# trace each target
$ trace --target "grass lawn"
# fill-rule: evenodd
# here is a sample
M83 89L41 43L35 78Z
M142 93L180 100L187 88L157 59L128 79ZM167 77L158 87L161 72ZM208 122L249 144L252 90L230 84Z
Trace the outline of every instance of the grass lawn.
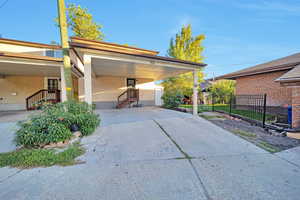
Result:
M0 153L0 167L5 167L7 166L19 168L45 167L56 165L66 166L67 165L72 165L78 163L75 158L85 153L84 149L79 143L75 143L67 148L66 150L59 152L53 149L21 149L16 151L4 153Z
M212 105L198 105L198 111L201 112L212 111ZM180 105L179 108L191 108L194 106L192 105Z
M246 117L252 119L256 120L261 121L263 120L263 116L261 113L253 112L249 110L244 110L232 109L231 111L233 115L234 114ZM229 113L230 109L229 105L223 104L218 104L214 105L214 110L217 111L222 111L228 113ZM198 110L199 112L212 111L212 105L198 105ZM272 121L274 118L275 117L269 114L266 114L266 121ZM192 108L192 105L181 105L178 107L183 108Z

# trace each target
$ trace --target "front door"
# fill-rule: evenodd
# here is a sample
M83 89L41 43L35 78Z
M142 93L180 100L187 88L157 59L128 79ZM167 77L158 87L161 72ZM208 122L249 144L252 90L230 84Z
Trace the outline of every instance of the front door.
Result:
M127 87L128 91L127 94L127 98L137 98L137 90L135 89L136 85L136 79L132 78L127 78Z
M47 84L47 88L49 91L49 93L52 92L54 93L55 91L59 90L59 81L58 79L54 79L48 78Z

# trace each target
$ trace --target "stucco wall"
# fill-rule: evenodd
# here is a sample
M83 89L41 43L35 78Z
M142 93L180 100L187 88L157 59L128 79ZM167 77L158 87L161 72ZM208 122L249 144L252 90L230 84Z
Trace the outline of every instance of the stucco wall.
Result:
M112 108L116 106L117 99L120 94L126 90L126 83L127 77L106 76L102 76L93 79L92 94L93 92L93 101L97 106L99 108ZM136 87L139 88L140 96L140 103L144 105L155 105L155 88L154 84L146 84L154 81L150 79L144 79L138 78ZM83 78L79 78L79 96L81 100L84 100L84 82Z
M266 93L267 95L267 105L270 106L278 106L291 105L292 96L292 92L291 88L288 88L280 86L280 83L273 81L275 80L282 75L288 71L282 71L280 72L275 72L257 75L249 76L238 78L236 80L236 93L237 95L244 94L262 94Z
M3 78L0 78L0 110L16 110L25 109L26 101L25 99L32 94L39 90L44 88L44 77L34 76L7 76Z

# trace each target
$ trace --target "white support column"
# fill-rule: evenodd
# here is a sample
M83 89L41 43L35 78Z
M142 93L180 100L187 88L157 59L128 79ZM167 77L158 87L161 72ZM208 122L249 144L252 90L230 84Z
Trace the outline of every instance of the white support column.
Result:
M85 55L84 56L84 87L85 101L89 104L91 105L92 103L92 69L91 56Z
M61 102L63 102L67 101L66 87L65 82L64 70L64 66L63 65L60 67L61 79Z
M193 73L194 84L193 85L193 114L194 116L198 115L198 84L199 86L198 81L198 70L194 70Z

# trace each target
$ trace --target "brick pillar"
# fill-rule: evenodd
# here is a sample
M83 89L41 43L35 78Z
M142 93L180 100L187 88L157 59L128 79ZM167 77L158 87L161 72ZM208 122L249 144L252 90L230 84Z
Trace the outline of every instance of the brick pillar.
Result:
M292 127L295 128L300 128L300 88L298 85L297 87L293 87L292 90Z

